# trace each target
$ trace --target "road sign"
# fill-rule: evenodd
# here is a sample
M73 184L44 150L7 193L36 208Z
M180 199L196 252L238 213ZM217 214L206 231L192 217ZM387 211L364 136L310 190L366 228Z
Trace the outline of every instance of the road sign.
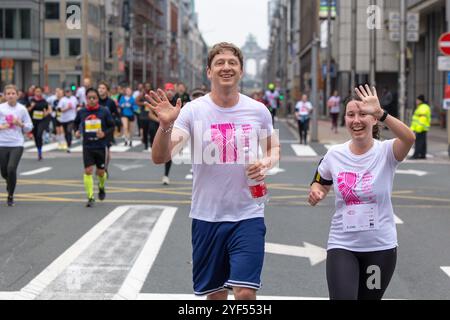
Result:
M418 13L407 13L406 33L407 32L406 36L407 42L419 42L419 37L420 17ZM390 41L399 42L401 37L400 35L401 23L401 17L399 12L389 12L389 35Z
M450 56L439 56L438 59L438 71L450 71Z
M444 55L449 56L450 56L450 32L448 32L443 34L442 34L438 42L438 45L440 50Z

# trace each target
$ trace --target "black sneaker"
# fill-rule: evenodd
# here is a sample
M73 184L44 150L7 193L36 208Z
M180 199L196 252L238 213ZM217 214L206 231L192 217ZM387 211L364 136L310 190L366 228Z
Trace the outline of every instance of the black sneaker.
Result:
M93 198L89 199L86 205L86 207L93 207L95 202L95 200L96 199Z
M99 186L99 191L98 196L100 201L103 201L105 199L106 195L105 188L100 188Z
M14 200L12 196L8 196L7 201L7 205L10 207L14 207L15 205L15 204Z

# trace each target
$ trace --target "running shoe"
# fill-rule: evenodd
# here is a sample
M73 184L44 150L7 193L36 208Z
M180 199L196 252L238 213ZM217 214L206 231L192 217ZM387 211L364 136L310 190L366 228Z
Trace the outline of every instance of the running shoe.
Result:
M105 199L106 195L105 188L100 188L99 186L99 191L98 196L100 201L103 201Z
M89 199L86 205L86 207L93 207L95 202L95 200L96 199L93 198Z
M14 198L12 196L8 196L7 201L7 205L10 207L14 207L15 205Z

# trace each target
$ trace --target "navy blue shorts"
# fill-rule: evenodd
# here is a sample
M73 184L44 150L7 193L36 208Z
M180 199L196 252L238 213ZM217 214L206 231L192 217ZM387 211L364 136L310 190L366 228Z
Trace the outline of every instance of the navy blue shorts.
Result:
M206 295L226 289L231 289L234 287L244 287L258 290L261 286L261 275L264 258L264 246L266 229L263 218L257 218L234 222L209 222L193 219L192 225L193 269L193 275L194 291L195 295Z

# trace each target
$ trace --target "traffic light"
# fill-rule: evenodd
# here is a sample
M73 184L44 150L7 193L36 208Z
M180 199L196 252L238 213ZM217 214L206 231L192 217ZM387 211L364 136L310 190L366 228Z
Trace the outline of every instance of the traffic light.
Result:
M76 91L76 87L73 83L71 86L71 89L73 92Z
M279 96L279 100L282 101L283 101L285 97L284 98L284 94L280 94Z

